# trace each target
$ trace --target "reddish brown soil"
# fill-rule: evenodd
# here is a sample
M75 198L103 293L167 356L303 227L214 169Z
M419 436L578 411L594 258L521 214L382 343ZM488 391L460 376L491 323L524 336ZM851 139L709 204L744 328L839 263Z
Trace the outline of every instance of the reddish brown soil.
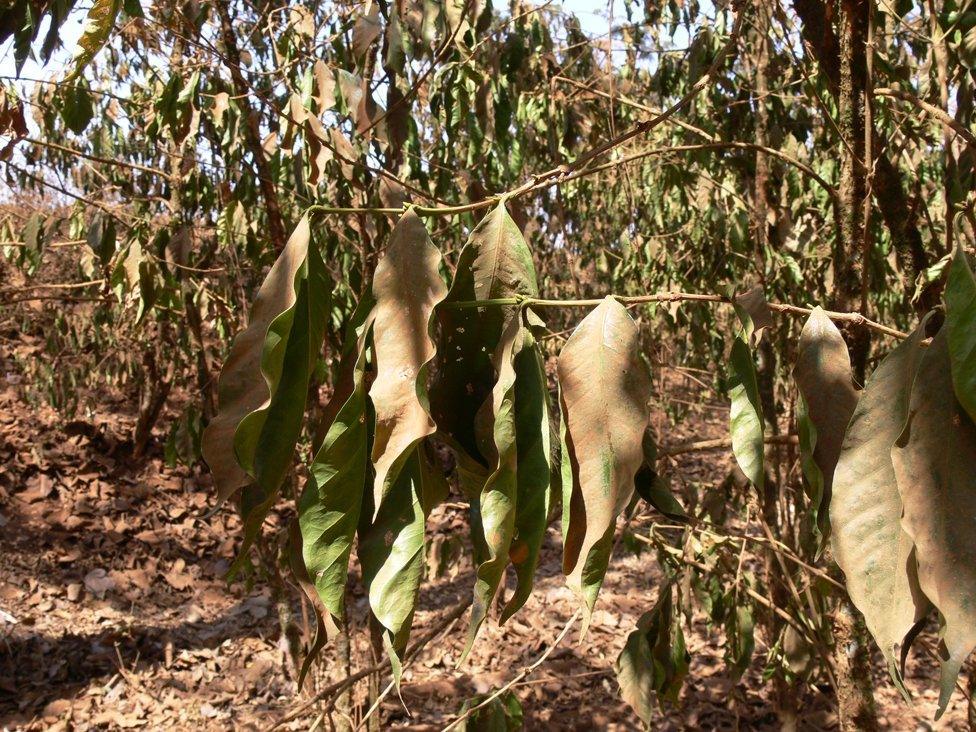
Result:
M65 423L51 409L24 404L9 373L0 375L0 673L0 727L7 729L265 729L302 702L279 648L277 611L266 582L227 584L223 578L239 537L239 523L229 506L208 519L200 516L213 500L205 469L166 469L158 453L134 463L126 439L133 426L128 404L110 395L98 398L95 411L85 418ZM502 686L547 649L576 608L559 572L559 530L551 528L535 593L526 607L503 628L489 622L467 663L455 669L467 630L464 617L426 646L405 673L401 702L391 693L380 708L384 728L439 729L452 720L465 698ZM575 628L539 668L514 687L524 709L527 730L640 729L640 723L618 696L612 664L639 615L653 605L660 576L653 554L619 553L608 575L588 637L579 643ZM687 637L693 665L678 707L661 714L654 729L776 729L777 721L761 674L767 646L758 634L753 667L734 687L726 680L721 639L699 619ZM910 684L919 692L914 709L902 702L876 663L877 694L885 729L965 729L965 699L958 693L944 719L933 724L935 668L924 657L909 664ZM468 559L447 561L448 571L425 584L413 633L419 637L470 593L473 573ZM813 685L802 690L800 729L836 729L832 697ZM431 538L447 557L466 532L461 506L440 507L431 522ZM724 453L708 453L682 459L683 474L700 481L717 481L729 468ZM725 413L712 409L691 434L673 434L674 440L720 436ZM318 689L342 676L329 647L309 686ZM351 612L354 629L364 627L365 597L355 594ZM358 639L351 654L353 669L369 664L365 643ZM289 727L306 730L318 714L312 709ZM295 594L294 615L303 617Z

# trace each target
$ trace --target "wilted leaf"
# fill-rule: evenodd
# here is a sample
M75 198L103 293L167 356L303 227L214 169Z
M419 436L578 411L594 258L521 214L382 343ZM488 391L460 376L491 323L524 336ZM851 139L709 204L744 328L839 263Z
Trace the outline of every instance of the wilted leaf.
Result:
M764 430L762 410L754 362L751 352L744 335L735 337L730 356L731 377L729 393L731 398L730 427L733 453L739 466L759 491L763 488L765 476L764 467Z
M911 626L924 615L928 605L918 588L912 539L901 529L902 504L890 451L907 423L910 394L921 352L920 341L924 336L924 320L913 335L894 349L868 378L852 416L835 469L829 510L834 558L844 573L851 600L864 616L868 628L883 652L893 679L905 693L897 667L898 649Z
M552 456L552 428L550 422L550 403L544 357L530 329L523 330L524 339L521 350L515 355L515 421L517 460L516 474L517 488L515 531L509 551L509 557L514 567L517 583L515 591L502 610L500 622L504 622L520 609L531 593L535 571L539 561L539 554L545 535L550 507L559 475L553 471Z
M378 2L368 2L364 13L358 16L353 27L352 42L353 53L358 65L362 65L372 45L381 34L382 28L380 23Z
M690 656L687 651L680 623L680 614L673 612L672 587L668 585L661 588L661 595L655 607L641 616L635 630L628 635L625 645L615 663L616 678L621 690L621 696L635 711L645 724L649 724L654 715L655 700L662 705L665 700L675 702L689 668Z
M939 656L942 661L938 718L944 711L952 694L960 668L976 644L976 541L973 536L976 523L976 426L954 395L947 332L946 327L933 338L931 345L922 356L910 401L908 425L890 452L904 509L902 525L915 544L919 586L939 612L942 620Z
M485 558L477 569L468 639L462 659L470 652L478 631L486 616L508 561L509 549L514 531L517 493L517 456L515 410L516 373L514 363L515 352L523 347L524 331L519 317L514 317L507 324L494 359L498 377L487 405L492 427L494 450L497 456L493 471L488 477L480 494L479 505L484 542Z
M761 285L757 285L744 292L738 294L734 297L733 304L739 318L745 325L747 331L751 337L753 333L758 333L764 329L773 325L772 313L767 303L763 289Z
M336 105L335 92L335 80L334 76L330 71L324 61L319 59L315 62L313 71L315 80L317 111L321 114L328 110L332 109Z
M976 419L976 281L960 241L956 248L950 268L945 292L947 336L955 395L972 419Z
M429 331L434 308L448 292L439 274L440 253L432 244L420 219L412 210L403 215L391 235L391 241L376 270L371 291L376 301L368 322L372 324L376 376L369 392L376 419L372 458L375 470L374 489L368 498L369 514L361 520L359 554L372 612L385 629L384 642L392 660L395 680L400 681L400 659L408 638L424 562L424 525L427 514L446 494L446 481L429 466L421 441L436 430L427 409L426 370L436 351Z
M634 490L634 478L643 461L642 440L649 416L650 382L646 368L639 355L638 328L624 307L612 297L608 297L581 322L563 348L557 361L563 413L566 425L566 446L572 471L572 491L563 508L565 542L563 565L570 586L584 601L584 629L594 604L609 561L616 517L628 505Z
M401 466L422 439L435 431L436 427L427 409L426 384L427 368L436 351L429 331L434 308L448 292L439 273L440 253L432 244L422 221L411 209L400 220L392 232L389 245L376 269L372 289L376 304L372 313L374 354L376 363L376 377L368 393L375 409L376 423L372 457L375 473L373 497L374 509L378 511Z
M371 333L369 324L360 322L360 333L357 338L354 329L350 334L357 345L343 357L352 363L352 380L350 392L345 392L338 387L333 397L341 404L309 468L309 479L302 493L298 508L304 564L317 593L328 612L338 618L344 617L344 598L350 553L358 524L367 477L368 433L365 378L366 353Z
M531 254L521 232L501 203L487 214L472 232L460 255L454 281L443 306L438 309L440 332L436 377L431 389L431 407L438 429L474 470L479 465L486 474L491 458L482 454L475 433L475 416L489 395L495 380L491 357L498 345L505 324L515 311L515 307L451 308L450 303L513 297L517 295L538 296L538 286Z
M675 497L666 479L658 473L656 468L657 458L657 448L649 425L642 438L643 462L635 477L635 490L640 497L654 508L669 518L678 521L688 521L688 516L684 509Z
M428 463L424 449L413 449L410 453L371 525L361 527L358 554L372 612L384 629L383 640L391 659L395 681L399 682L402 668L400 662L408 640L420 582L424 573L425 520L430 510L447 495L447 483Z
M822 495L814 495L811 502L812 520L819 532L826 527L822 507L829 504L834 471L847 427L859 398L853 384L851 364L846 344L840 332L820 307L815 307L801 331L798 356L793 375L806 408L806 415L814 427L807 440L820 475Z
M272 498L290 464L294 447L300 432L310 372L321 345L329 293L322 263L316 250L310 247L309 223L306 217L299 224L261 286L251 312L249 325L235 340L218 380L219 412L205 430L202 443L204 457L214 476L218 506L238 489L254 480L265 495L252 497L252 506L257 507Z

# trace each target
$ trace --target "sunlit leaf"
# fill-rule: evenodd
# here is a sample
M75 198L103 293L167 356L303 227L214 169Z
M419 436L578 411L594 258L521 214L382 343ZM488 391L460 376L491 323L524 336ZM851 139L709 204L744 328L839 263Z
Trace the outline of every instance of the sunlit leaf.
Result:
M815 489L811 505L813 525L821 532L826 528L826 515L823 508L830 500L834 471L847 427L859 398L853 384L851 364L846 344L840 332L820 307L815 307L801 332L797 360L793 374L805 407L805 414L814 429L807 431L806 447L812 448L812 457L818 469L820 496Z
M217 414L205 430L202 443L204 457L213 473L218 506L241 487L255 482L259 490L250 496L249 505L256 519L265 504L272 500L290 464L301 429L309 377L322 341L330 290L318 252L310 246L309 221L302 219L261 286L252 308L248 327L237 336L222 369L218 384L219 405Z
M950 268L945 292L947 337L955 396L972 419L976 419L976 281L961 243L956 248Z
M918 582L926 596L938 610L942 621L940 640L941 675L938 717L944 712L954 689L959 671L976 644L976 545L973 528L976 524L976 426L954 395L951 372L947 329L943 327L922 356L911 395L908 424L891 453L904 510L902 525L915 544L918 567Z
M919 590L916 577L913 542L900 523L903 508L890 452L908 420L910 394L921 352L920 342L924 334L924 322L910 338L897 346L869 377L852 416L834 472L829 511L834 559L844 572L851 600L864 616L867 627L883 652L892 677L904 692L897 665L898 650L910 628L926 611L927 603Z
M372 312L374 354L376 363L376 377L368 392L375 409L376 426L371 458L375 469L373 498L375 511L379 509L402 464L421 440L435 431L436 427L428 411L426 391L427 368L435 354L435 345L429 332L434 308L448 293L439 272L441 256L430 240L423 223L411 209L402 217L392 232L390 242L375 272L372 289L376 304Z
M371 337L370 324L360 323L360 333L350 332L356 346L343 356L353 365L349 392L338 387L333 398L341 404L309 468L309 479L301 496L298 507L304 565L325 608L336 618L344 618L344 598L350 553L358 524L367 478L368 431L365 378L366 352Z
M644 362L640 359L638 329L625 308L612 297L608 297L580 323L563 348L558 361L563 416L566 424L566 444L572 472L572 489L563 507L565 541L563 567L569 585L584 601L584 617L587 622L609 562L616 518L628 504L634 491L634 478L644 459L642 441L649 417L650 381Z
M751 351L744 337L739 336L734 339L730 357L730 385L729 394L731 399L730 420L730 428L733 452L736 460L745 475L760 491L763 487L765 479L764 464L764 430L762 410L754 362Z
M79 75L107 42L112 31L117 17L122 6L121 0L94 0L89 10L83 31L73 56L73 68L66 80L70 80Z
M407 211L394 229L389 245L377 267L372 288L375 305L367 321L372 325L376 375L368 393L375 413L375 432L371 457L375 473L372 493L368 498L369 514L360 521L360 557L372 612L384 629L384 642L392 660L396 681L400 678L400 661L408 638L424 562L424 525L427 514L446 494L446 482L428 463L422 441L436 430L427 408L426 386L427 367L436 353L430 331L434 308L448 292L439 274L440 254L430 241L423 223L413 211Z

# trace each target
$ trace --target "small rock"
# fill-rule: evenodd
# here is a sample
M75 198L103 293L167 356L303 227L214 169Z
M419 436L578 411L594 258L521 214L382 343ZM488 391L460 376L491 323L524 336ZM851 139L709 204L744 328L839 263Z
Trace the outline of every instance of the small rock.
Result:
M77 602L80 600L82 591L82 585L79 583L72 583L68 585L66 590L67 598L70 602Z

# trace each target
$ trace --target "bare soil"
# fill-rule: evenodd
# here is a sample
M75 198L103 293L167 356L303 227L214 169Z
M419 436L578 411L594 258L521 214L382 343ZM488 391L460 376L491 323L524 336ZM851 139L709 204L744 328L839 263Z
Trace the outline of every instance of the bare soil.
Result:
M127 438L134 422L129 401L117 394L100 394L90 415L67 423L47 407L28 405L19 396L17 374L0 372L0 726L4 729L267 729L315 691L344 675L330 646L303 693L299 691L279 641L278 611L266 581L226 583L224 577L239 540L239 521L229 505L208 519L202 516L212 503L211 482L204 468L166 468L159 451L134 462ZM433 731L452 721L466 698L500 687L549 648L577 607L559 572L559 527L551 527L535 592L526 607L502 628L489 622L468 661L455 669L467 632L465 616L425 646L405 672L401 700L391 693L379 708L383 727ZM614 660L638 617L653 605L661 576L652 552L637 554L622 548L611 565L588 636L580 641L575 627L540 667L513 688L524 710L526 730L641 729L641 723L619 697L612 671ZM697 617L687 637L693 665L678 706L662 711L654 729L777 729L777 720L762 673L767 647L759 632L752 667L734 686L726 678L721 637ZM451 558L467 539L463 506L450 502L431 517L429 538L447 569L424 584L413 637L421 636L467 596L473 583L470 560ZM923 654L909 663L909 683L917 692L914 708L902 701L876 662L877 696L885 729L966 729L966 701L959 692L942 721L934 723L936 669ZM830 691L808 684L802 689L800 729L835 730L836 715ZM730 469L728 455L720 451L682 457L680 475L716 484ZM726 412L708 407L687 434L671 434L674 440L722 437ZM362 632L356 632L351 664L354 670L373 663ZM355 630L365 626L366 601L361 592L354 594L350 619ZM313 708L285 728L309 729L319 712ZM308 625L308 612L293 591L292 611L300 625ZM353 702L363 703L364 683Z

